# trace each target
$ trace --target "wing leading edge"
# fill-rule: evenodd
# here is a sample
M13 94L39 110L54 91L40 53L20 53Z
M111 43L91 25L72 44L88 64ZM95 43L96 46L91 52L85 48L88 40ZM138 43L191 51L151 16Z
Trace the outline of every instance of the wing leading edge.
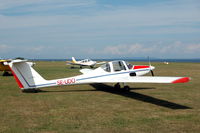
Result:
M188 77L169 77L157 76L151 77L153 76L129 76L129 74L125 73L120 73L118 74L101 75L99 76L87 76L85 75L83 76L87 78L78 78L77 80L82 82L91 83L116 83L120 82L125 83L184 83L189 81L191 79Z
M189 81L191 79L188 77L165 77L155 76L157 77L153 76L155 77L147 76L138 76L134 77L130 77L126 79L127 78L122 79L118 79L118 82L123 81L121 82L134 83L184 83Z

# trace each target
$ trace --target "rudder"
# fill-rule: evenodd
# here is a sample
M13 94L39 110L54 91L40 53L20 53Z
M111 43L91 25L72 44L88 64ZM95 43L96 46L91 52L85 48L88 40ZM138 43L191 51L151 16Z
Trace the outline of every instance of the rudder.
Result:
M41 84L45 84L47 81L36 72L25 60L14 60L9 63L9 66L14 76L16 81L18 84L19 88L24 89L30 89L37 88L37 86Z
M72 56L72 61L73 63L77 63L76 59L73 57Z

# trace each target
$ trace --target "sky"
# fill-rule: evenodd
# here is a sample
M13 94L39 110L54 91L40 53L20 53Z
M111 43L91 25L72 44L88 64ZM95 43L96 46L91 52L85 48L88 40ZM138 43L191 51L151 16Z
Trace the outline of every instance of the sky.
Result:
M149 56L155 58L200 58L200 0L0 0L0 57L5 58L10 58L21 57L35 59L48 58L59 59L70 58L73 56L79 58L126 58L145 57Z

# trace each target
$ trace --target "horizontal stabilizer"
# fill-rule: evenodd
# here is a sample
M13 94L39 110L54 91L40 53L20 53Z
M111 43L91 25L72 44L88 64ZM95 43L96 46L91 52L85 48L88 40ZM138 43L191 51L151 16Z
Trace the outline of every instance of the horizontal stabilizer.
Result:
M81 69L80 72L84 74L85 74L89 73L93 71L92 69Z
M95 64L101 65L99 64L105 64L107 62L99 62Z

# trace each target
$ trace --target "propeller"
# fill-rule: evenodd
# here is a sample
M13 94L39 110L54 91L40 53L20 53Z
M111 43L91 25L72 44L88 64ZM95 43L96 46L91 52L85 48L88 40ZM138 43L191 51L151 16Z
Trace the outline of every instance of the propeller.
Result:
M153 70L150 70L152 75L153 77L154 75Z
M151 66L150 57L148 55L148 60L150 68L151 75L154 76L154 73L152 69L155 69Z

